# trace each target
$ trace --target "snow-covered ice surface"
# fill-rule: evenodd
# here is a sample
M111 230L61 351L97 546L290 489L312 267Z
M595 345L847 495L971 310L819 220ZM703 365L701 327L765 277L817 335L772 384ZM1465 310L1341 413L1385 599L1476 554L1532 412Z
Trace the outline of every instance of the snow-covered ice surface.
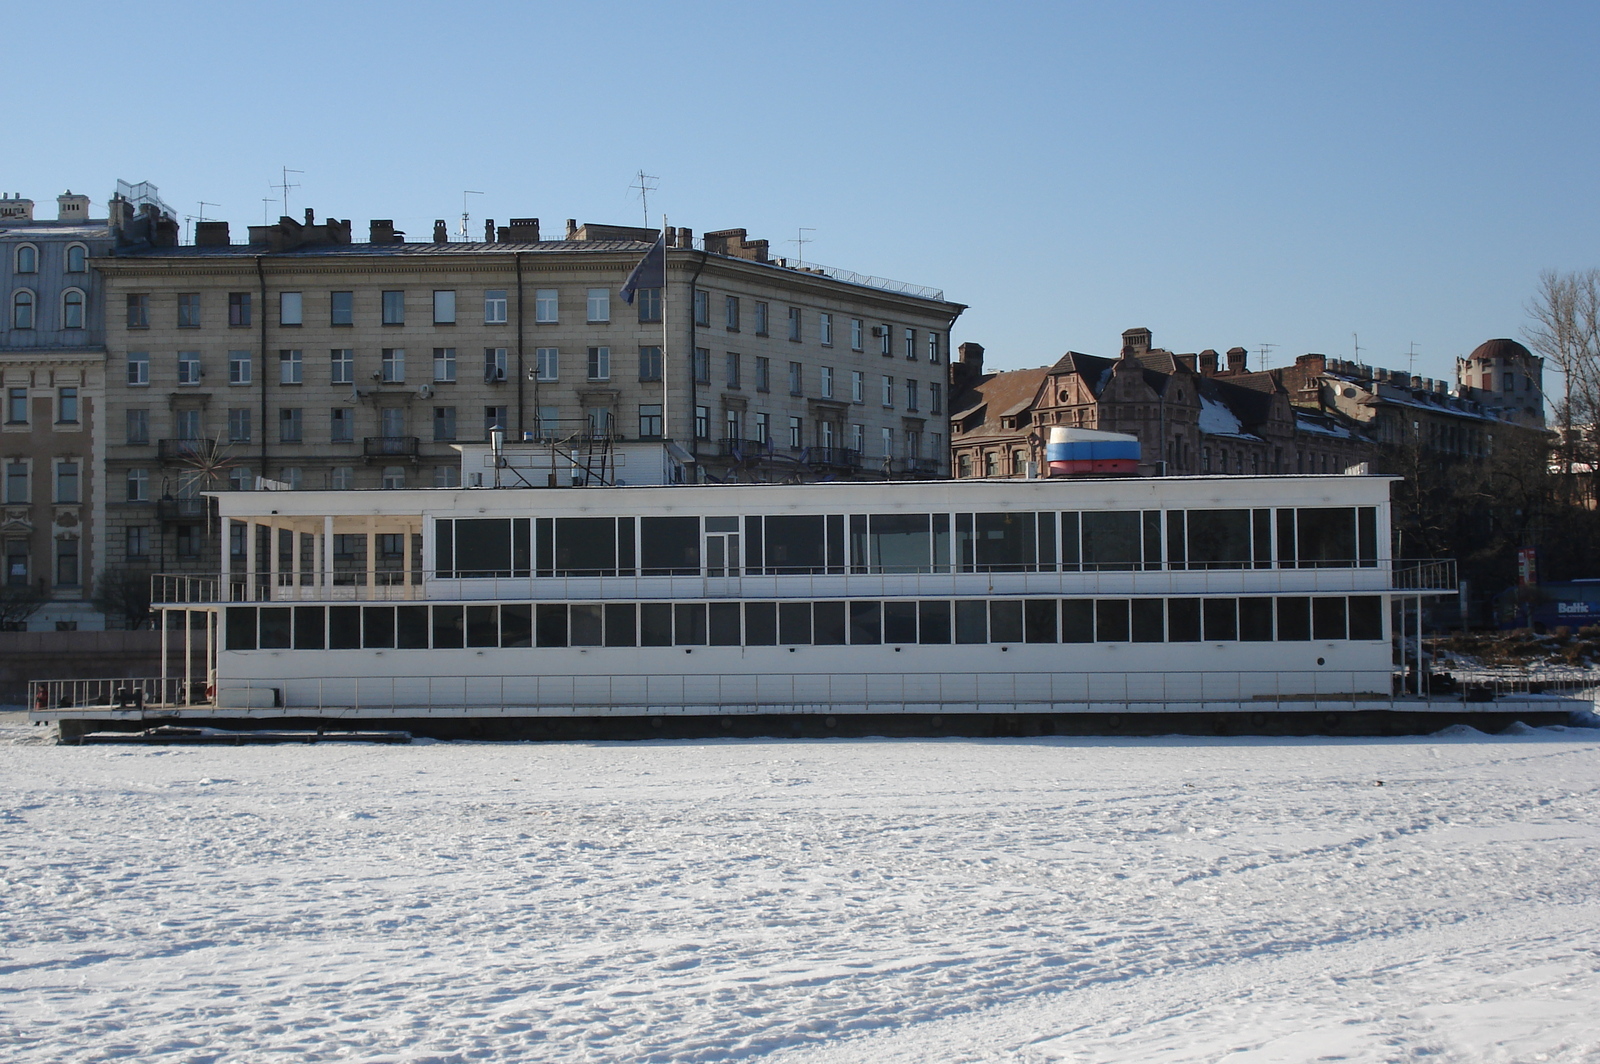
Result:
M1407 740L1272 739L799 741L144 748L46 746L44 730L0 723L0 1057L14 1061L774 1061L779 1062L1600 1061L1600 731L1547 729L1490 737L1464 728Z

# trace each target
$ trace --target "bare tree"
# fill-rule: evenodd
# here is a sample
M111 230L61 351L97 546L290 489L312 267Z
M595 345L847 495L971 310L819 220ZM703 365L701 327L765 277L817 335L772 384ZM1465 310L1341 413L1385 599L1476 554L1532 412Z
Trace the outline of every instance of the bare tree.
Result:
M1594 472L1596 443L1600 441L1600 347L1600 268L1562 274L1549 269L1541 274L1538 290L1526 308L1534 323L1523 330L1531 348L1546 358L1563 378L1562 396L1554 406L1562 438L1562 457L1565 471L1570 472L1574 459L1588 462Z
M48 601L48 594L41 584L0 585L0 631L25 631L27 619Z
M118 617L129 630L136 630L146 626L152 618L151 604L151 575L148 571L118 567L108 569L102 573L96 585L93 604L109 617Z

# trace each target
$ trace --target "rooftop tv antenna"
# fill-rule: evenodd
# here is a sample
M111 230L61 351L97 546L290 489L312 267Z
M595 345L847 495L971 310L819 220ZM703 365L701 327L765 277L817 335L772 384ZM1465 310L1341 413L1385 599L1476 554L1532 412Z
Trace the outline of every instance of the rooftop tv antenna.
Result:
M1352 332L1354 348L1354 360L1356 364L1360 364L1360 352L1362 349L1359 344L1358 333Z
M1278 345L1274 343L1267 342L1263 342L1258 345L1258 351L1261 361L1261 369L1270 369L1270 357L1271 353Z
M263 225L271 225L269 213L270 211L270 206L274 201L274 197L265 197L262 199L263 205Z
M649 183L660 179L655 175L648 175L641 168L637 173L636 178L638 183L629 187L637 190L640 196L644 219L644 227L648 228L650 224L647 199L648 192L656 190L658 186Z
M303 174L303 170L292 169L285 166L282 170L282 180L280 184L268 186L279 191L282 197L282 216L288 217L287 199L289 190L302 187L297 183L288 182L288 173Z
M469 218L467 206L467 197L471 195L484 195L485 193L479 191L463 190L463 208L461 216L460 231L460 237L462 241L467 241L470 239L468 226Z
M185 220L186 224L186 239L190 239L189 234L191 223L205 222L204 211L205 206L221 206L217 203L212 203L205 201L199 201L198 206L198 215L186 216Z
M804 257L804 246L809 243L813 242L813 238L804 237L805 232L815 232L815 227L799 227L797 230L797 237L793 240L788 242L796 244L797 250L797 265L803 265Z
M1408 362L1408 374L1414 375L1414 366L1417 353L1416 349L1417 345L1415 341L1409 343Z

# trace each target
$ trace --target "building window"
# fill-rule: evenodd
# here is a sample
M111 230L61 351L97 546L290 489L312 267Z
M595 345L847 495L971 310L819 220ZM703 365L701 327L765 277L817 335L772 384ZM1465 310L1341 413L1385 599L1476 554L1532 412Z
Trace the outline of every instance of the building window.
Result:
M802 340L802 311L800 307L789 306L788 312L789 334L787 338L791 341L798 342Z
M854 450L859 454L864 453L865 443L865 427L861 424L852 424L850 431L850 448Z
M771 443L770 426L770 415L766 412L756 412L754 416L754 439L764 447L769 447Z
M175 426L176 438L183 440L197 440L201 438L201 411L197 409L183 409L175 412Z
M433 294L433 321L435 325L456 323L456 292L452 290L435 290Z
M801 363L790 361L789 365L789 395L794 396L803 396L803 367Z
M660 322L662 317L662 305L661 288L641 288L636 290L636 298L638 313L638 321L642 323Z
M455 441L457 429L456 418L456 408L452 406L433 407L433 440L442 442Z
M882 356L892 356L892 327L887 324L883 324L873 329L880 341L879 348Z
M380 378L383 383L403 383L405 379L405 349L381 349L381 361Z
M85 300L84 293L77 289L68 289L62 296L62 321L64 329L80 329L84 327L84 312Z
M484 324L505 324L508 320L508 307L507 292L503 290L490 290L485 292L484 301Z
M285 349L280 351L280 384L287 385L297 385L303 383L303 352L298 349Z
M6 504L21 505L29 503L29 467L26 462L19 460L7 461L6 469L5 500Z
M725 409L725 433L724 438L731 440L742 439L742 425L741 414L737 409Z
M739 354L735 352L727 352L725 358L725 365L726 385L730 388L741 388L741 359Z
M80 583L79 566L79 544L77 538L62 538L57 541L57 556L56 581L60 586L76 586Z
M67 247L66 260L66 273L79 273L86 272L88 252L86 247L81 244L74 244Z
M457 375L457 367L456 348L433 348L433 381L437 383L452 383L456 381Z
M386 407L380 411L380 430L383 437L391 439L396 439L406 436L405 422L406 418L406 409L397 407Z
M177 384L182 385L198 385L201 381L201 365L199 352L191 351L180 351L177 355Z
M489 441L493 429L497 428L504 429L507 423L507 408L503 405L484 406L484 439Z
M738 297L732 296L725 296L725 327L730 331L740 331L740 301Z
M205 539L204 526L196 524L184 524L177 527L175 537L175 549L178 557L195 558L200 556ZM235 469L230 476L230 481L236 490L248 490L251 480L248 470ZM239 486L242 481L243 487Z
M200 303L200 293L179 293L177 297L177 327L182 328L197 328L201 326Z
M300 326L303 322L303 300L301 292L281 292L280 297L280 326Z
M998 456L996 452L987 452L984 456L984 475L987 477L994 477L998 476Z
M929 433L929 444L928 457L936 463L942 463L945 459L943 448L943 435L939 433Z
M329 487L334 490L351 490L354 486L353 467L343 466L334 468L330 471L329 480Z
M851 318L851 349L858 352L863 350L864 346L864 323L863 319L857 318Z
M149 382L149 352L129 352L126 361L126 383L131 386L147 386Z
M337 384L350 384L354 382L353 358L353 349L330 349L330 383Z
M229 385L249 385L252 380L252 356L249 350L231 350L228 354ZM180 384L183 382L180 373Z
M559 428L559 406L539 406L535 412L535 432L539 439L550 439L554 438Z
M399 490L405 488L405 468L400 466L390 466L383 469L381 484L382 488L388 490Z
M972 476L972 464L970 455L966 454L959 455L957 466L957 476L960 478L968 478Z
M535 293L535 323L558 323L558 289L538 289Z
M125 411L126 443L130 445L149 445L149 413L147 409L141 408L130 408Z
M144 526L128 526L125 530L125 555L131 559L141 559L148 557L148 529Z
M508 377L508 348L484 348L484 378L486 383L496 383L505 382Z
M440 488L454 488L460 486L459 469L456 465L441 465L434 468L434 486Z
M914 412L918 410L918 382L909 378L905 383L905 392L906 402L905 409L909 412Z
M865 375L863 371L851 371L851 401L854 403L864 403L864 381Z
M826 399L832 399L834 395L834 369L829 366L823 366L819 368L820 380L820 397Z
M38 253L37 248L29 244L23 244L17 248L15 255L15 272L21 274L37 273Z
M754 362L755 366L755 387L758 392L766 393L770 391L770 359L764 356L755 356Z
M592 323L606 323L610 321L610 290L606 288L589 288L587 292L587 322Z
M588 362L588 379L594 381L609 380L610 376L609 356L610 352L608 346L595 346L587 348Z
M280 468L278 479L290 490L300 490L302 486L302 468L292 466Z
M905 433L905 450L907 458L915 460L921 458L921 435L920 431L907 429Z
M231 408L228 412L228 438L230 442L248 442L251 437L251 410L247 408Z
M68 424L76 424L79 420L79 396L77 387L63 387L58 390L57 423Z
M396 326L403 325L405 320L405 294L403 290L397 291L382 291L382 324L388 326Z
M942 384L938 382L929 382L928 388L929 394L929 414L942 414Z
M894 407L894 378L886 375L882 376L881 405L886 408Z
M279 422L281 443L297 443L302 442L303 423L302 408L280 408L280 417Z
M892 428L888 427L884 427L880 430L881 434L881 445L883 458L887 459L892 458L893 454L894 433Z
M12 320L14 330L34 329L35 307L35 297L31 291L25 289L15 292L13 299L13 309Z
M591 435L597 437L609 436L612 431L612 411L606 407L590 407L585 410L585 417L588 430Z
M539 381L554 381L558 379L558 371L559 355L558 348L552 347L540 347L535 350L536 370L536 376Z
M349 442L353 441L353 408L330 408L330 441L336 443Z
M5 549L6 585L14 587L26 586L29 582L28 541L21 539L6 540Z
M56 465L55 503L76 503L80 501L80 468L77 460L60 460Z
M829 313L819 313L819 341L822 346L832 347L833 343L833 315Z
M696 326L709 327L709 294L702 291L695 291L693 299L693 319Z
M754 331L757 336L768 336L769 306L767 302L757 300L754 304Z
M7 424L26 424L28 420L28 393L26 388L10 388L7 392Z
M663 436L662 409L661 404L648 404L638 406L639 434L640 438L657 438Z
M694 380L699 383L709 383L710 379L709 365L710 349L702 348L694 348L693 372Z
M332 291L330 295L330 325L337 327L347 327L353 325L353 293L349 291Z
M709 406L697 405L694 409L694 431L697 439L709 439Z
M793 450L799 450L803 444L803 419L799 416L788 416L788 447Z
M662 376L662 355L660 346L640 346L639 351L639 381L659 381Z
M927 359L930 364L938 364L940 360L939 339L939 334L930 330L927 336Z
M916 336L915 329L911 328L905 328L903 335L903 346L904 356L907 360L915 361L917 356L916 351Z
M130 294L126 296L126 327L131 328L149 328L149 294Z
M228 323L230 327L251 325L251 293L245 292L229 292L228 301L229 312Z

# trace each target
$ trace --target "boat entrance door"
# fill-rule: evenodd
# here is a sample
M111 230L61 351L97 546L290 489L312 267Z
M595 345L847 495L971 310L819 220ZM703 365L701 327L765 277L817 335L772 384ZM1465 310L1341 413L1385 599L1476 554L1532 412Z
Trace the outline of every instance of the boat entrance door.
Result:
M706 517L705 522L705 564L707 580L724 580L735 579L741 575L741 563L739 521L738 517Z

